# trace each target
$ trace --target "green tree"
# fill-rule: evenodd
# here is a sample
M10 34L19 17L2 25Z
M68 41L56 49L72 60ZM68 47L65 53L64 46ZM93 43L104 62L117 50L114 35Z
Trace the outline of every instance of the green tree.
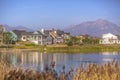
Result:
M98 44L99 43L99 39L97 38L90 38L86 37L86 38L82 40L83 44Z
M6 44L11 44L12 43L12 39L11 36L12 36L10 32L4 32L3 35L3 43Z
M82 40L83 42L83 44L91 44L92 42L92 40L87 37Z
M101 39L97 38L95 39L93 39L93 43L95 44L99 44L99 40Z
M0 25L0 44L4 43L3 42L3 35L4 29L2 25Z
M69 41L66 43L68 46L72 46L73 45L72 41Z
M80 43L80 39L74 36L70 38L72 39L71 40L74 45L79 45Z

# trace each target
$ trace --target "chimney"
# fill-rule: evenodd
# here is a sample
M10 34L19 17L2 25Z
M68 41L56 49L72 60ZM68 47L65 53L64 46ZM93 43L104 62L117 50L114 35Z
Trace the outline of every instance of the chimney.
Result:
M44 35L44 29L41 29L41 31Z

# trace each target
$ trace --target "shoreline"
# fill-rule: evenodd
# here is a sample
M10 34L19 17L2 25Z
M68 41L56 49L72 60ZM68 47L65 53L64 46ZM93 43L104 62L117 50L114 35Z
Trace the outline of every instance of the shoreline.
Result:
M85 53L92 52L107 52L105 51L111 52L116 51L120 51L120 45L83 45L81 46L47 46L46 48L46 52L54 52L52 53L57 52L61 52L72 53L70 52L74 53L78 53L81 52Z
M15 46L8 48L0 48L0 52L12 52L10 51L14 52L29 51L37 51L49 53L51 52L54 53L59 53L57 52L62 53L81 53L96 52L104 52L108 51L106 52L120 51L120 45L89 45L75 46L68 46L62 45L64 46L58 45L50 45L48 46Z

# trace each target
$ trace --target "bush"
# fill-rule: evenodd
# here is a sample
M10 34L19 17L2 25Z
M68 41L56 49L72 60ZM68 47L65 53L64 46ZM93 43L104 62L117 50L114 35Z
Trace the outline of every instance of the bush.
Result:
M32 43L29 43L25 44L25 46L38 46L36 44Z
M72 46L73 45L72 41L68 41L67 44L68 46Z

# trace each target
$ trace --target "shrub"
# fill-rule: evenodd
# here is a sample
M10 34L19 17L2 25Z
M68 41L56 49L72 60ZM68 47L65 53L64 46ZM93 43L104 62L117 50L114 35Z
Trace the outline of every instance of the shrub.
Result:
M72 41L69 41L66 43L68 46L72 46L73 45Z
M32 43L26 43L25 46L38 46L36 44Z

